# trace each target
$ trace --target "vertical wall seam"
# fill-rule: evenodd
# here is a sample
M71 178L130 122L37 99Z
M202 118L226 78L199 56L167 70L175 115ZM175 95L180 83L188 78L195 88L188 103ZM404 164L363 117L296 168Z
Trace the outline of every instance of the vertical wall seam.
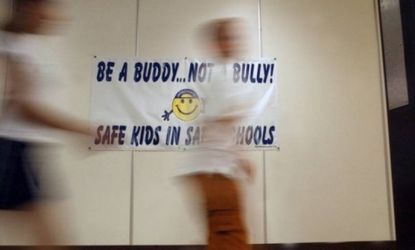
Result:
M136 5L136 18L135 25L136 23L135 36L135 55L137 58L138 54L138 43L139 27L139 4L140 0L137 0Z
M262 180L263 184L262 188L263 194L263 225L264 243L268 243L267 230L267 205L266 178L266 166L265 159L266 153L263 149L262 154L262 167L263 171ZM263 57L262 35L262 11L261 0L258 0L258 30L259 51L260 57Z
M262 39L262 11L261 0L258 0L258 32L259 38L258 36L259 42L259 52L261 57L263 56Z
M129 232L129 245L133 245L134 241L134 197L134 152L132 149L131 154L131 161L130 180L130 213Z
M264 216L263 214L264 232L264 243L266 244L268 243L267 228L267 198L266 179L266 166L265 159L266 153L267 152L263 151L263 191L263 207L264 205L263 212Z
M134 212L135 206L134 207L135 198L134 200L135 179L135 162L134 155L135 151L133 149L131 152L131 160L130 181L130 211L129 232L129 245L133 245L134 243ZM136 0L136 9L135 30L135 45L134 54L136 58L138 55L138 45L139 23L139 0Z
M383 39L384 35L382 31L382 24L381 13L380 0L374 0L375 18L378 44L379 66L379 71L381 78L381 95L382 115L383 123L382 123L384 138L384 158L386 167L385 168L386 186L388 213L388 218L390 238L392 240L396 240L394 224L395 219L394 219L393 196L392 186L391 165L390 151L389 140L389 135L387 113L388 108L386 96L387 96L386 87L386 74L385 57L383 51Z

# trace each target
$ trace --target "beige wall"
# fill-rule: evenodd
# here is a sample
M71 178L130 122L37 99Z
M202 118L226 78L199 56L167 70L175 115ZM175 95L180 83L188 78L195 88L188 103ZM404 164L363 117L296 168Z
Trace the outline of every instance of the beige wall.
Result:
M363 1L359 0L341 1L322 0L314 1L279 1L263 0L263 47L265 55L277 55L280 67L280 134L281 152L266 152L267 208L267 223L269 241L295 242L300 238L304 241L323 241L374 240L391 239L393 227L390 220L388 176L389 162L386 152L383 88L379 60L377 29L374 1Z
M389 171L384 114L385 109L374 1L370 0L241 0L173 0L169 1L157 0L67 0L73 21L68 27L63 59L71 74L73 87L68 93L72 100L74 113L87 119L89 115L90 80L92 56L162 58L201 57L193 37L196 26L212 18L239 16L246 18L253 33L249 57L276 57L279 76L279 129L280 151L255 151L247 153L257 166L257 181L246 188L247 221L251 229L251 239L257 243L277 243L296 242L390 240L394 237L390 206ZM58 151L58 165L67 185L67 198L59 206L67 211L64 220L70 234L64 242L74 244L199 244L204 242L203 223L186 186L175 177L175 167L182 157L176 152L97 152L85 157L86 149L72 147ZM27 243L31 240L17 237L22 224L14 226L15 230L4 230L11 219L0 211L0 244ZM259 24L263 28L260 37Z

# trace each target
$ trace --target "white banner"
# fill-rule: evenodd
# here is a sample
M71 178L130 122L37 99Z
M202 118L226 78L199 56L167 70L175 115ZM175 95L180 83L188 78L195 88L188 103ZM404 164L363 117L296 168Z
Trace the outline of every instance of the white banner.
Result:
M93 64L91 104L90 117L96 133L91 149L103 150L181 150L190 149L198 144L203 138L203 128L199 127L197 121L203 119L204 113L203 104L206 99L203 89L209 88L217 65L210 61L189 59L171 60L144 60L139 58L127 59L111 59L95 58ZM249 91L249 103L255 106L255 116L251 115L234 128L234 143L242 149L278 149L277 96L277 71L275 59L259 59L261 60L237 61L222 66L231 81L228 88L229 92L244 90Z

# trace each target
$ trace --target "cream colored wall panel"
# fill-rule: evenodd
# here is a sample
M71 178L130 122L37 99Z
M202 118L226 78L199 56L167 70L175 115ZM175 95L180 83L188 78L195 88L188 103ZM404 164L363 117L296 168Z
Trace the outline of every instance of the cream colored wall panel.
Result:
M71 244L77 244L88 245L92 244L107 245L121 244L125 245L129 243L130 210L130 190L131 152L95 152L88 156L87 145L72 145L72 147L62 151L59 156L60 166L68 185L68 197L65 202L69 216L67 222L70 229L70 235L65 242ZM85 119L89 118L92 55L118 57L126 57L134 55L136 47L136 18L137 0L125 0L121 1L113 0L72 0L67 2L68 14L71 19L66 28L61 55L69 77L70 87L66 89L70 100L71 113Z
M90 0L86 1L76 0L67 1L67 13L71 20L68 24L66 28L61 50L61 56L66 66L69 73L69 78L72 88L68 88L69 95L75 100L71 104L74 106L72 110L85 117L89 117L90 87L93 55L104 57L128 57L134 55L136 47L136 24L137 4L137 0L124 0L121 2L114 0Z
M130 183L131 161L131 152L95 152L90 155L79 156L79 153L72 149L65 152L67 154L62 157L68 161L62 167L61 173L65 175L67 197L64 201L64 208L67 213L61 222L69 227L67 239L64 239L64 243L86 245L125 245L129 243L130 207Z
M177 177L177 167L183 158L176 152L135 152L134 155L134 219L134 244L139 245L178 244L199 244L203 242L204 228L203 221L197 207L190 204L198 204L198 201L193 199L194 194L189 186Z
M245 19L249 30L253 35L249 39L250 45L247 56L255 58L259 56L258 51L258 18L257 14L258 10L257 6L258 2L254 0L212 0L208 1L198 0L175 0L167 2L162 0L139 0L139 56L147 58L159 58L196 57L205 56L201 51L200 45L198 45L196 32L198 32L199 25L217 18L234 17L241 17Z
M255 168L255 178L252 183L245 181L241 181L241 189L243 193L242 198L244 202L245 218L250 236L251 243L259 244L263 244L265 241L265 224L266 216L264 212L265 207L264 198L264 169L263 152L259 151L253 152L247 152L246 150L245 155L246 157L251 160Z
M380 70L374 0L353 0L281 1L262 0L263 47L265 56L275 56L277 60L279 80L280 121L279 134L281 152L266 152L267 214L267 233L269 242L368 241L393 239L393 226L390 219L391 213L387 171L389 167L385 146L385 121L383 115L384 107L382 92L383 85Z
M72 48L70 55L73 57L98 55L103 56L117 56L121 57L134 56L136 35L136 24L137 0L124 0L120 1L114 0L90 0L86 1L82 0L67 0L68 12L71 20L66 31L67 39L66 39L68 46Z
M134 244L142 245L175 244L201 244L205 242L205 226L201 209L202 205L202 201L197 196L191 185L178 176L178 169L185 159L184 153L170 152L161 153L157 152L136 152L134 158L135 166L134 185ZM246 155L251 159L257 167L256 181L251 184L245 182L241 183L244 202L246 210L246 218L252 241L258 243L263 241L264 233L263 220L262 213L263 215L262 177L262 159L259 157L263 152L251 152Z

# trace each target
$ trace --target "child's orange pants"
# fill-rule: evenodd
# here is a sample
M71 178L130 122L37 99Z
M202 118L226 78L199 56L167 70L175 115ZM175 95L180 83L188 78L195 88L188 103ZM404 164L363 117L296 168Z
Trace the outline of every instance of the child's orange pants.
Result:
M242 211L240 199L240 192L238 187L236 181L219 174L196 174L194 178L203 196L205 204L205 208L208 224L208 250L247 250L251 249L248 243L247 235L245 225L242 216Z

